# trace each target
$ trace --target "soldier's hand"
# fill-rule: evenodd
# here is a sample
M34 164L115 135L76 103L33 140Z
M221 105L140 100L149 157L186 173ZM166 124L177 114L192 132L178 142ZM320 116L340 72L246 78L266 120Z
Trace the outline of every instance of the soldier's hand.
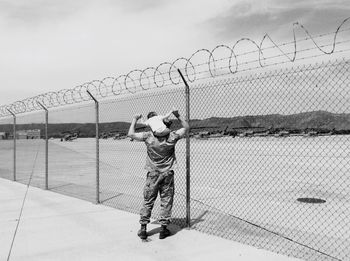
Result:
M172 112L175 117L178 118L180 115L178 111L179 110L173 110L173 112Z
M135 114L134 117L135 120L139 120L142 116L142 114Z

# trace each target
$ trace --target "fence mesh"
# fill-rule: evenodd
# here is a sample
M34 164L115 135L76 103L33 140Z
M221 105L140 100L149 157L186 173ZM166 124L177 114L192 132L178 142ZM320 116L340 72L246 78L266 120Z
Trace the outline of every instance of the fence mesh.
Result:
M14 177L13 172L14 174L13 168L14 170L14 149L13 140L9 140L9 135L11 134L9 133L13 131L13 119L9 118L0 118L0 125L5 127L1 127L0 132L0 139L1 137L0 144L0 163L1 161L0 170L0 177L13 180Z
M190 85L191 201L191 225L194 229L276 252L309 260L350 260L350 217L349 136L350 130L349 103L350 65L348 60L343 60L258 73ZM131 141L126 136L132 116L137 113L145 115L150 111L165 113L176 106L182 115L186 114L184 89L178 86L168 89L147 91L100 102L99 144L100 174L100 203L132 212L137 214L142 204L142 191L146 175L144 168L147 147L141 142ZM96 172L95 107L92 103L49 112L49 190L82 198L94 202L96 194ZM17 139L17 180L26 184L33 172L31 185L43 187L45 150L43 139ZM175 200L173 212L174 223L184 227L186 214L186 160L185 139L177 143L176 152L178 164L175 170ZM13 140L0 140L1 177L12 179L13 151ZM17 130L39 128L43 138L44 116L43 112L17 117ZM13 127L11 118L1 119L1 132L11 133ZM156 202L152 218L158 218L160 202ZM179 128L179 123L173 119L173 129ZM137 131L148 130L137 126Z
M49 113L49 133L52 133L52 138L49 143L49 188L53 191L83 199L93 202L95 201L96 181L95 175L96 171L96 151L93 137L95 134L95 127L94 106L89 104L84 106L70 108L63 110L57 110Z
M29 182L34 186L44 188L45 182L45 160L44 141L41 137L41 133L35 131L42 129L44 125L45 119L44 114L40 113L33 113L28 115L21 115L16 117L16 124L17 122L16 131L16 177L16 181L24 184L28 184ZM32 124L33 121L36 124ZM28 136L26 131L28 131Z
M146 156L146 148L144 144L136 141L130 142L130 139L125 139L130 124L125 124L125 121L130 122L134 114L142 113L145 120L149 111L155 111L161 114L168 112L171 108L176 106L180 112L185 112L185 95L182 89L171 90L151 93L147 95L137 95L120 100L102 103L100 106L101 116L101 122L119 122L119 124L101 124L100 160L103 162L101 170L101 199L104 204L132 211L138 214L142 205L143 193L142 195L146 174L144 167ZM185 210L185 149L184 142L180 141L177 145L176 150L178 164L175 170L175 182L176 186L175 193L175 202L173 210L173 222L177 224L184 224ZM159 213L159 201L156 201L152 217L157 218ZM148 129L137 126L137 131L148 131Z
M191 117L201 119L192 122L191 127L194 136L191 146L191 186L192 210L201 217L201 221L194 225L197 229L226 237L259 247L311 260L349 260L349 174L349 136L340 134L347 133L348 128L349 98L349 62L338 62L288 69L241 78L235 78L193 87L191 91Z

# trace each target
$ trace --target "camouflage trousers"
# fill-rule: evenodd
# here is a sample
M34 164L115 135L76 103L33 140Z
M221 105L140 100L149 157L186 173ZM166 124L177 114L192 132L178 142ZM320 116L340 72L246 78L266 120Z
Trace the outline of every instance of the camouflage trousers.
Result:
M166 172L162 173L156 171L148 172L146 182L143 193L144 199L143 206L140 212L140 224L149 224L151 215L154 204L157 198L158 192L160 196L160 217L159 221L161 225L168 225L170 222L173 203L174 193L174 171L171 170Z

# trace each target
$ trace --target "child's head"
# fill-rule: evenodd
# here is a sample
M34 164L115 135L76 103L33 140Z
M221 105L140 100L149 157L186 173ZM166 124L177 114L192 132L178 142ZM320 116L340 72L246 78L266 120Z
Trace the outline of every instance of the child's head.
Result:
M148 119L153 118L151 117L157 116L157 113L153 111L152 111L148 113L147 118Z

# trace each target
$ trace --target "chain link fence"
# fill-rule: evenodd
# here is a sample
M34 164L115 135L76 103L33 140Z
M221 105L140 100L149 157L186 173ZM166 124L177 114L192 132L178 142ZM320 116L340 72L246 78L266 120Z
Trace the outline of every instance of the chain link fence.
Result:
M191 192L193 216L202 216L202 221L194 226L199 230L230 238L248 244L299 257L308 260L350 260L349 221L349 140L348 131L350 121L349 114L349 61L344 61L300 67L240 78L233 78L200 86L194 86L191 90L191 116L202 120L192 122L191 129L194 136L191 146Z
M135 141L130 141L126 136L132 118L134 114L141 113L146 116L149 111L156 111L160 113L165 113L175 106L181 111L185 112L185 95L182 89L178 89L151 93L146 95L140 94L121 99L115 101L105 102L100 105L101 119L102 122L116 122L116 124L106 125L101 124L100 159L103 163L101 167L101 202L107 205L127 210L138 214L142 204L143 196L143 190L146 174L144 167L146 158L146 148L143 143ZM176 152L178 164L175 170L175 201L173 209L173 221L175 224L184 225L186 215L185 156L185 145L184 141L177 142ZM154 205L153 218L158 218L159 210L159 198ZM137 131L148 131L148 129L137 126Z
M14 177L14 144L14 140L11 140L11 138L10 133L13 132L13 128L14 124L12 119L8 118L0 118L0 125L3 126L7 126L0 129L0 139L1 137L0 144L1 151L0 156L0 163L1 161L0 173L2 178L11 179L15 178Z
M146 175L144 168L147 147L141 142L131 141L126 136L132 116L137 113L145 115L150 111L164 113L177 106L181 115L186 115L186 110L190 109L190 205L191 227L197 230L276 252L309 260L350 260L350 194L349 157L350 111L349 105L350 65L348 60L342 60L259 73L238 77L231 77L210 82L206 81L190 86L190 108L186 108L184 87L176 87L126 95L99 102L98 140L96 137L95 108L93 102L78 106L49 111L48 189L138 214L142 204L142 192ZM17 131L40 129L40 139L31 139L16 137L16 181L45 188L45 148L44 133L45 117L43 112L17 117ZM178 163L175 172L175 200L173 212L173 223L186 227L186 149L185 138L177 143L176 154ZM13 179L14 147L12 118L5 118L0 121L0 133L7 133L0 142L1 178ZM158 219L159 205L157 200L152 218ZM172 130L181 126L173 119ZM137 131L148 130L137 126ZM99 172L96 180L96 165Z

